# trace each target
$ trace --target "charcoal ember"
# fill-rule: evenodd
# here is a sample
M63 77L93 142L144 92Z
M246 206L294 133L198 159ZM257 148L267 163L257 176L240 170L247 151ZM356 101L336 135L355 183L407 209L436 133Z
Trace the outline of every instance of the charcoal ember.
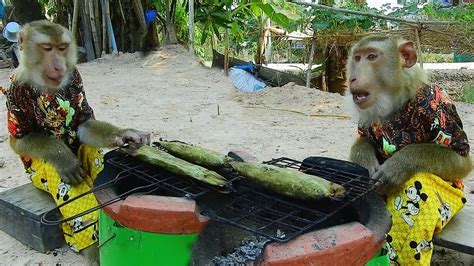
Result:
M241 245L235 248L233 252L224 257L222 256L213 258L214 265L223 266L245 265L251 261L255 261L259 257L265 246L270 240L264 237L258 236L254 236L242 240Z

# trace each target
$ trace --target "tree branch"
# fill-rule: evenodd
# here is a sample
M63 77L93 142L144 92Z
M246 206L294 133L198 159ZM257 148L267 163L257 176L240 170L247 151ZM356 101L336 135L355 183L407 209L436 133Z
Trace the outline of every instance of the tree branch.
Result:
M414 20L397 18L389 16L384 15L380 15L364 12L346 9L334 7L327 6L319 4L312 3L308 3L301 0L288 0L293 3L302 5L309 6L316 8L328 10L336 12L340 12L352 14L357 15L366 16L381 19L409 24L411 24L415 26L421 24L456 24L460 22L455 21L428 21Z

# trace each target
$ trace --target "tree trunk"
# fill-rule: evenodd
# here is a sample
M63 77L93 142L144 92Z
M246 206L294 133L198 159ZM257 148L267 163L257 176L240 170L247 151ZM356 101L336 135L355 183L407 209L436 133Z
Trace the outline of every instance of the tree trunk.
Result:
M192 54L194 54L194 0L188 0L189 8L189 49Z
M76 12L79 11L75 25L77 43L89 52L88 60L94 59L95 56L94 51L110 53L117 52L117 48L124 52L132 52L141 51L143 42L146 41L150 47L156 47L158 44L156 24L146 25L143 15L144 11L152 9L155 5L149 0L90 0L94 5L93 11L90 10L89 1L81 0L55 0L54 3L57 12L53 21L67 27L69 16L74 22L74 2L79 3L80 9L76 8ZM174 24L174 17L176 4L176 0L167 0L169 4L169 17L164 11L160 12L163 17L168 17L170 24ZM17 10L23 10L22 16L31 11L31 3L36 3L38 0L12 0L20 3L29 2L28 8L18 7ZM167 27L171 35L168 39L177 44L176 29ZM93 14L95 29L95 34L94 38L92 37L91 18ZM94 40L99 41L99 49L95 49L94 44ZM96 13L100 13L99 17ZM27 20L34 20L30 18Z
M333 92L343 94L347 88L346 83L346 65L348 53L348 48L341 46L328 46L326 49L326 58L325 76L329 92Z
M165 29L164 44L167 45L173 44L177 44L178 42L176 31L176 27L174 21L175 12L176 8L177 2L176 0L171 0L171 4L169 0L165 0L164 3L166 8L168 9L166 11L165 24L166 22Z
M166 26L166 30L164 42L165 45L177 44L178 43L176 31L176 27L174 23L167 19Z
M37 1L25 0L10 0L13 7L10 14L6 14L11 18L6 21L14 21L22 25L32 21L46 19L42 12L41 7Z

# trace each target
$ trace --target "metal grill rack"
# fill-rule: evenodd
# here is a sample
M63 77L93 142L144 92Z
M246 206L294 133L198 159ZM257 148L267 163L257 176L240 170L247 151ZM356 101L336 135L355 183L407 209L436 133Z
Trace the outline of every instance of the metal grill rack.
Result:
M347 162L333 159L318 157L333 163L327 165L321 164L307 163L284 157L275 159L265 162L265 163L285 168L290 168L297 169L308 174L315 175L344 186L347 192L346 197L348 201L353 201L359 199L373 189L376 184L376 181L368 177L368 175L347 170L354 167L354 164Z
M337 160L338 167L331 167L330 165L312 164L287 158L279 158L264 163L282 167L298 169L306 173L316 175L344 186L346 190L344 197L311 201L297 200L277 194L249 183L242 177L227 168L220 169L218 172L230 180L234 187L233 193L220 194L215 188L196 180L175 175L145 163L133 157L117 151L112 151L106 155L104 171L100 175L91 191L70 200L58 208L87 194L104 189L112 189L116 192L117 197L83 213L61 220L48 220L46 214L41 221L48 224L57 224L68 221L118 201L136 193L168 196L183 197L195 200L204 214L212 218L231 225L278 242L285 242L308 231L332 224L339 224L347 221L348 212L345 208L352 202L362 197L374 188L375 183L364 174L357 174L339 166L349 163ZM353 221L358 218L352 216Z
M185 197L190 199L194 199L207 193L212 189L201 182L191 180L188 178L179 177L166 171L161 170L148 164L142 162L128 155L123 155L121 156L115 156L107 160L107 163L116 168L126 172L129 177L140 179L145 182L153 185L159 188L158 190L165 190L171 194L171 196L181 197Z
M284 167L297 169L307 173L319 176L344 186L347 192L344 197L314 201L304 201L291 199L247 184L241 184L232 201L218 210L212 210L204 214L213 218L278 242L286 242L297 236L314 229L333 223L337 223L347 218L351 214L340 212L351 203L361 198L374 188L374 181L364 175L324 166L304 163L288 158L279 158L264 163ZM347 162L337 161L341 164L347 164ZM352 217L348 219L354 219L358 217Z

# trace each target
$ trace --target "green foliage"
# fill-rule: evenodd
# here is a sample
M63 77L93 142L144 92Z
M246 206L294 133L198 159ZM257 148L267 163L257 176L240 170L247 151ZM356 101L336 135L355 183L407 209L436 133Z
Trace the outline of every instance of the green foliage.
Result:
M275 24L287 29L291 27L293 21L301 19L298 13L299 9L293 4L282 0L264 1L266 0L251 0L251 8L255 16L258 17L262 15L262 12Z
M221 28L231 28L231 24L232 22L228 11L232 5L232 1L219 1L215 0L213 1L206 1L196 6L195 17L195 22L201 23L203 27L202 34L200 41L201 45L205 43L207 39L210 34L215 34L220 40L221 36L219 30Z
M440 20L452 20L465 22L470 23L474 23L474 3L462 3L455 7L449 8L441 8L432 2L431 4L425 6L422 11L423 13L433 19Z
M44 10L48 16L52 16L57 13L56 5L55 5L54 1L48 0L38 0L39 3L42 8L42 10Z
M423 53L423 61L427 63L452 63L454 58L453 54L446 54L428 53Z
M474 104L474 84L469 84L463 91L461 96L459 100L463 102L465 102L469 103Z
M264 15L268 17L273 23L289 30L295 29L296 25L293 22L301 17L297 14L301 8L295 5L282 0L275 0L271 1L261 0L239 1L226 0L226 1L211 0L196 4L195 20L202 28L202 34L199 43L204 44L212 33L220 40L221 36L221 29L228 29L233 38L237 41L244 41L248 31L253 32L260 27L261 22Z
M180 5L178 4L176 8L175 15L175 22L177 38L178 38L179 42L184 43L189 43L189 22L188 18L187 9L185 5Z
M189 43L188 18L187 2L183 0L178 0L177 3L174 15L174 23L176 27L176 33L179 43ZM165 1L161 0L150 0L155 6L156 10L158 10L161 16L165 19L166 13L170 8L165 6ZM161 29L162 31L165 29Z
M368 29L372 27L380 25L380 21L375 19L364 16L340 13L322 9L313 9L309 12L312 19L311 23L313 30L318 32L331 31L349 30L360 29ZM366 12L374 13L376 14L381 13L381 11L365 6L357 5L349 3L342 7L344 8Z
M461 3L457 6L448 8L443 8L439 2L432 2L427 4L420 8L419 9L417 3L413 3L397 8L388 14L391 16L402 17L409 15L418 16L425 19L432 20L450 20L470 23L474 23L474 3ZM390 9L390 5L384 5L385 9L388 10Z

